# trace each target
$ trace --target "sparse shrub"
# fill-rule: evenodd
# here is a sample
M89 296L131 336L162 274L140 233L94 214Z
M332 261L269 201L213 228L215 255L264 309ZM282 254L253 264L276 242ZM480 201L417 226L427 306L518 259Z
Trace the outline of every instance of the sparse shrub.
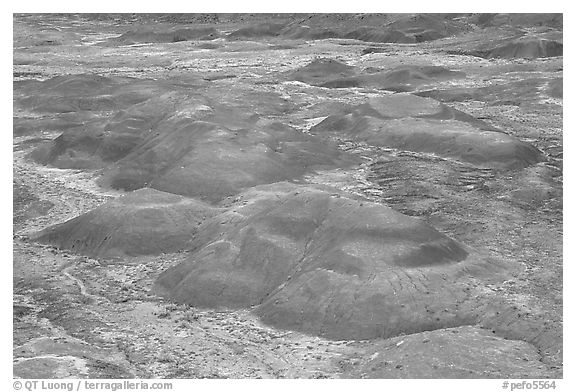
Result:
M183 319L189 323L198 322L200 318L198 314L197 314L192 310L187 310L189 311L185 312Z
M160 352L156 358L157 361L162 363L166 363L175 362L175 358L171 353L167 352L163 351L165 352Z
M153 313L159 318L170 318L171 314L171 311L165 307L165 308L156 313L157 312Z

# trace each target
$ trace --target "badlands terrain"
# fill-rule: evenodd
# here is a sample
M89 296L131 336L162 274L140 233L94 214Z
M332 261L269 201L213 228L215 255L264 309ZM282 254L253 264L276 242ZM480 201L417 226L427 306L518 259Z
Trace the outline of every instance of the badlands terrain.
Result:
M13 375L22 378L559 378L563 376L562 326L563 36L562 14L199 14L177 15L102 14L13 15Z

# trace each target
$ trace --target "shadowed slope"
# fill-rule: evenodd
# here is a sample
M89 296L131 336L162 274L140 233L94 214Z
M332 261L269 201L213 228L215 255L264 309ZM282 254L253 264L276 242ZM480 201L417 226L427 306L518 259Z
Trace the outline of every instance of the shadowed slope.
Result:
M186 249L202 221L216 214L219 210L195 200L151 189L142 189L109 202L87 213L60 224L48 228L36 234L33 238L39 242L53 244L60 248L95 257L114 257L164 253Z
M472 257L464 247L417 219L405 216L387 207L377 204L350 198L333 189L323 189L280 183L253 188L238 196L228 210L203 224L193 244L193 252L188 261L168 270L159 277L156 288L158 292L178 301L201 307L226 307L237 308L257 306L254 311L266 322L280 328L297 330L338 339L360 339L382 337L468 323L472 319L465 313L459 312L458 302L465 299L467 283L460 274L473 275L493 267Z

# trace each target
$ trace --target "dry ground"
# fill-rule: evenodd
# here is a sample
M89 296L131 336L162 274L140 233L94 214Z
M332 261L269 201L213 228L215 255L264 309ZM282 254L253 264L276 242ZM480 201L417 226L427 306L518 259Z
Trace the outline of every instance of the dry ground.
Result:
M547 96L544 89L519 94L513 88L496 104L474 101L449 104L536 145L547 155L547 162L514 173L478 169L428 155L374 148L340 139L342 150L355 152L364 158L363 165L349 170L319 172L306 178L307 182L335 185L429 222L440 231L491 256L517 264L519 272L497 287L484 288L505 304L502 308L516 307L519 321L495 317L492 325L468 326L405 336L374 342L332 341L268 327L247 311L202 310L169 303L148 293L159 273L185 259L185 253L148 256L110 262L79 256L28 241L26 235L92 209L123 192L102 190L93 183L98 173L42 167L24 157L41 141L54 138L58 132L40 130L14 137L14 376L26 378L72 377L110 378L131 377L331 378L336 377L562 377L562 100ZM217 41L218 49L199 49L196 42L105 47L94 45L128 29L121 21L94 22L33 16L14 19L14 80L90 72L146 78L177 77L189 72L205 78L215 77L213 95L251 91L281 94L301 110L271 117L304 131L327 116L318 108L326 102L359 103L382 92L369 89L327 89L281 80L278 75L309 63L316 57L329 57L358 67L390 67L401 64L441 65L466 72L468 78L434 86L486 87L535 78L551 80L562 76L562 58L527 60L489 60L445 53L454 43L448 38L416 45L381 44L390 51L360 56L367 43L346 40L288 41L295 49L269 49L286 41ZM485 353L486 363L459 367L448 358L451 347L467 342L470 352L487 347L485 333L489 331L495 351ZM448 346L425 365L418 362L425 345ZM46 31L60 41L60 45L33 46L28 41ZM14 118L46 119L15 109ZM460 40L479 39L471 33Z

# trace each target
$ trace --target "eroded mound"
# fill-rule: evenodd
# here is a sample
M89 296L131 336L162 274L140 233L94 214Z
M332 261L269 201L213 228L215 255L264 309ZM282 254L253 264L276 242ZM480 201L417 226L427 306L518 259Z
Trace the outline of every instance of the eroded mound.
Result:
M455 20L445 15L432 14L424 15L389 14L298 14L296 18L286 18L284 23L268 23L254 24L234 31L227 37L238 39L246 38L250 39L276 37L292 39L318 40L331 38L342 39L353 39L368 42L395 43L413 43L429 41L460 33L469 30L469 25Z
M39 242L52 244L60 248L95 257L115 257L165 253L187 249L199 225L206 219L215 215L219 210L196 200L151 189L142 189L106 203L91 211L63 223L52 226L31 237Z
M414 38L414 42L422 42L434 40L467 31L470 27L464 23L450 18L442 14L419 14L417 15L403 15L394 21L387 25L387 28L403 32L404 34L408 34Z
M436 89L432 90L427 90L415 92L414 94L423 97L432 98L438 101L443 102L460 102L474 100L481 100L482 96L479 92L479 88L460 87L455 88L445 89L440 90Z
M370 26L364 26L351 29L340 29L337 27L322 27L303 25L291 27L283 31L282 35L287 38L294 39L316 40L332 38L351 39L368 42L389 43L413 43L417 42L415 37L397 30Z
M345 38L358 40L368 42L391 43L413 43L418 42L418 38L412 35L411 33L389 28L384 29L371 27L361 27L345 33ZM439 38L437 35L436 38L428 37L422 40L429 40Z
M415 88L424 85L430 84L439 81L464 78L466 76L464 72L450 70L441 66L418 66L408 65L397 67L387 72L372 74L366 77L366 85L394 91L411 91Z
M76 74L59 76L43 81L32 80L18 83L15 87L15 106L20 109L42 113L55 113L59 114L74 113L82 114L90 112L91 117L96 117L100 111L106 114L112 111L122 109L143 102L171 86L149 80L115 76L107 77L96 74Z
M38 112L53 113L67 113L85 110L97 111L106 110L111 110L118 104L110 97L112 92L127 81L127 79L106 77L94 74L81 74L60 76L44 81L26 81L17 84L15 90L15 106Z
M44 131L64 131L58 139L43 144L32 154L32 158L41 164L51 164L61 167L91 168L101 166L100 157L104 162L121 153L112 151L116 149L115 144L119 144L118 150L125 150L130 138L141 131L135 123L128 124L130 117L137 121L144 121L146 132L154 122L153 118L164 115L158 108L165 110L168 103L163 105L159 99L168 90L181 87L185 82L187 89L202 83L189 77L180 85L169 80L159 82L151 80L122 77L106 77L94 74L61 75L45 81L28 81L15 84L14 95L14 108L16 113L26 113L26 117L15 120L13 130L16 135ZM127 121L124 125L118 123L121 117ZM107 143L119 135L118 142ZM146 106L146 101L154 98L150 105ZM94 161L95 156L99 157Z
M317 168L333 168L346 166L355 161L332 146L292 128L272 123L269 118L292 112L297 106L278 94L248 90L241 94L223 97L218 90L213 96L198 90L193 77L187 85L188 79L178 80L140 81L124 89L124 93L149 85L156 95L106 118L96 118L68 129L55 139L40 145L29 155L37 162L63 168L86 169L104 169L101 184L123 190L132 190L148 187L211 201L216 201L241 191L244 187L296 178Z
M469 283L465 277L480 275L491 265L471 256L466 248L420 220L403 215L382 205L352 198L332 188L317 188L281 183L253 188L235 199L227 211L204 223L192 245L195 250L187 261L166 271L157 280L156 290L169 298L200 307L254 308L263 321L280 328L296 330L337 339L362 339L391 336L470 323L469 314L459 311L459 301L466 299Z
M411 65L401 66L388 70L381 70L368 68L361 71L356 68L332 59L320 58L301 68L288 74L288 79L300 81L308 84L322 87L333 88L367 87L395 91L411 91L420 86L433 84L437 82L465 77L465 73L458 71L453 71L441 66L419 66Z
M193 94L181 93L176 91L167 92L158 84L147 81L142 81L125 89L123 94L129 95L138 94L143 90L147 90L148 94L156 92L156 96L147 98L142 102L131 106L124 110L119 110L109 117L92 119L81 124L66 129L62 134L53 140L42 144L31 153L30 157L40 164L51 165L61 168L91 169L104 167L123 158L155 132L160 132L166 129L170 130L169 124L174 117L178 118L184 116L202 116L206 113L205 106L206 100ZM178 109L182 106L186 107L185 113Z
M296 110L298 105L275 92L265 92L249 89L224 95L221 89L204 88L208 81L231 77L227 74L211 74L201 79L196 75L188 73L165 79L152 80L148 79L133 80L128 84L117 87L107 95L109 99L117 103L121 101L115 111L62 113L40 122L33 118L15 122L13 132L26 133L39 128L43 130L52 128L64 132L53 140L43 143L30 154L31 158L44 165L51 165L61 168L89 169L105 167L129 154L135 147L146 142L148 138L173 131L183 121L206 121L221 125L231 130L254 128L259 121L270 122L269 117L276 118ZM50 96L41 99L48 101L54 97ZM25 94L32 95L35 90L31 90Z
M216 202L240 192L246 187L286 180L295 179L315 169L345 167L357 160L338 151L336 147L284 125L277 123L261 127L232 129L209 122L184 120L172 125L171 130L153 134L129 154L108 170L101 179L100 183L117 189L130 190L149 187L177 194L195 197L210 202Z
M531 59L536 58L563 56L563 44L560 42L542 39L535 39L533 40L525 40L517 42L513 42L507 45L495 48L490 51L489 58L527 58Z
M272 37L277 36L282 32L280 31L284 28L284 24L270 23L261 23L243 27L234 31L227 35L227 39L239 39L246 38L255 39L265 37Z
M369 46L371 47L366 47L366 48L362 50L361 54L364 55L370 54L373 53L384 53L389 52L389 48L379 47Z
M193 29L187 28L165 31L160 31L145 29L129 31L116 38L109 40L108 43L121 44L149 43L169 43L196 40L213 40L219 37L220 33L213 27L204 27L202 28L195 28Z
M465 326L443 330L428 331L408 336L399 337L384 343L375 343L366 355L359 360L360 364L344 366L351 378L374 378L385 379L408 378L501 378L505 377L516 378L533 377L546 378L553 377L553 373L542 364L538 350L533 346L523 341L507 339L495 336L491 331L472 326Z
M289 75L290 79L313 85L323 85L330 81L344 77L349 77L355 75L356 73L355 67L350 66L336 60L327 58L318 58L305 66L296 70Z
M474 14L470 17L470 21L481 27L496 26L510 26L529 27L550 26L548 27L562 28L563 24L563 14L539 13L514 13L508 14L502 13L496 14L485 13L481 14Z
M550 79L539 77L535 77L503 83L496 83L482 87L475 87L453 88L419 91L413 94L420 96L432 98L442 102L480 101L492 106L505 105L525 106L540 102L544 93L556 98L562 98L562 78L558 79Z
M179 80L167 79L158 81L147 79L141 79L113 76L109 77L96 74L77 74L60 76L43 81L32 80L18 83L15 87L15 105L19 108L42 113L64 113L88 111L95 112L108 112L126 108L141 103L166 91L181 88L196 88L202 86L202 81L189 75Z
M529 59L553 57L563 56L563 43L558 41L536 37L523 37L512 41L504 43L492 48L473 51L470 54L488 59L493 58L502 58L506 59L521 58Z
M406 94L395 94L371 99L368 103L356 106L352 106L338 114L330 116L310 129L310 133L317 135L337 135L366 142L371 145L380 146L416 152L432 153L443 157L452 158L483 167L512 169L525 167L544 160L543 156L537 148L512 136L506 134L483 122L465 113L451 108L432 99Z

